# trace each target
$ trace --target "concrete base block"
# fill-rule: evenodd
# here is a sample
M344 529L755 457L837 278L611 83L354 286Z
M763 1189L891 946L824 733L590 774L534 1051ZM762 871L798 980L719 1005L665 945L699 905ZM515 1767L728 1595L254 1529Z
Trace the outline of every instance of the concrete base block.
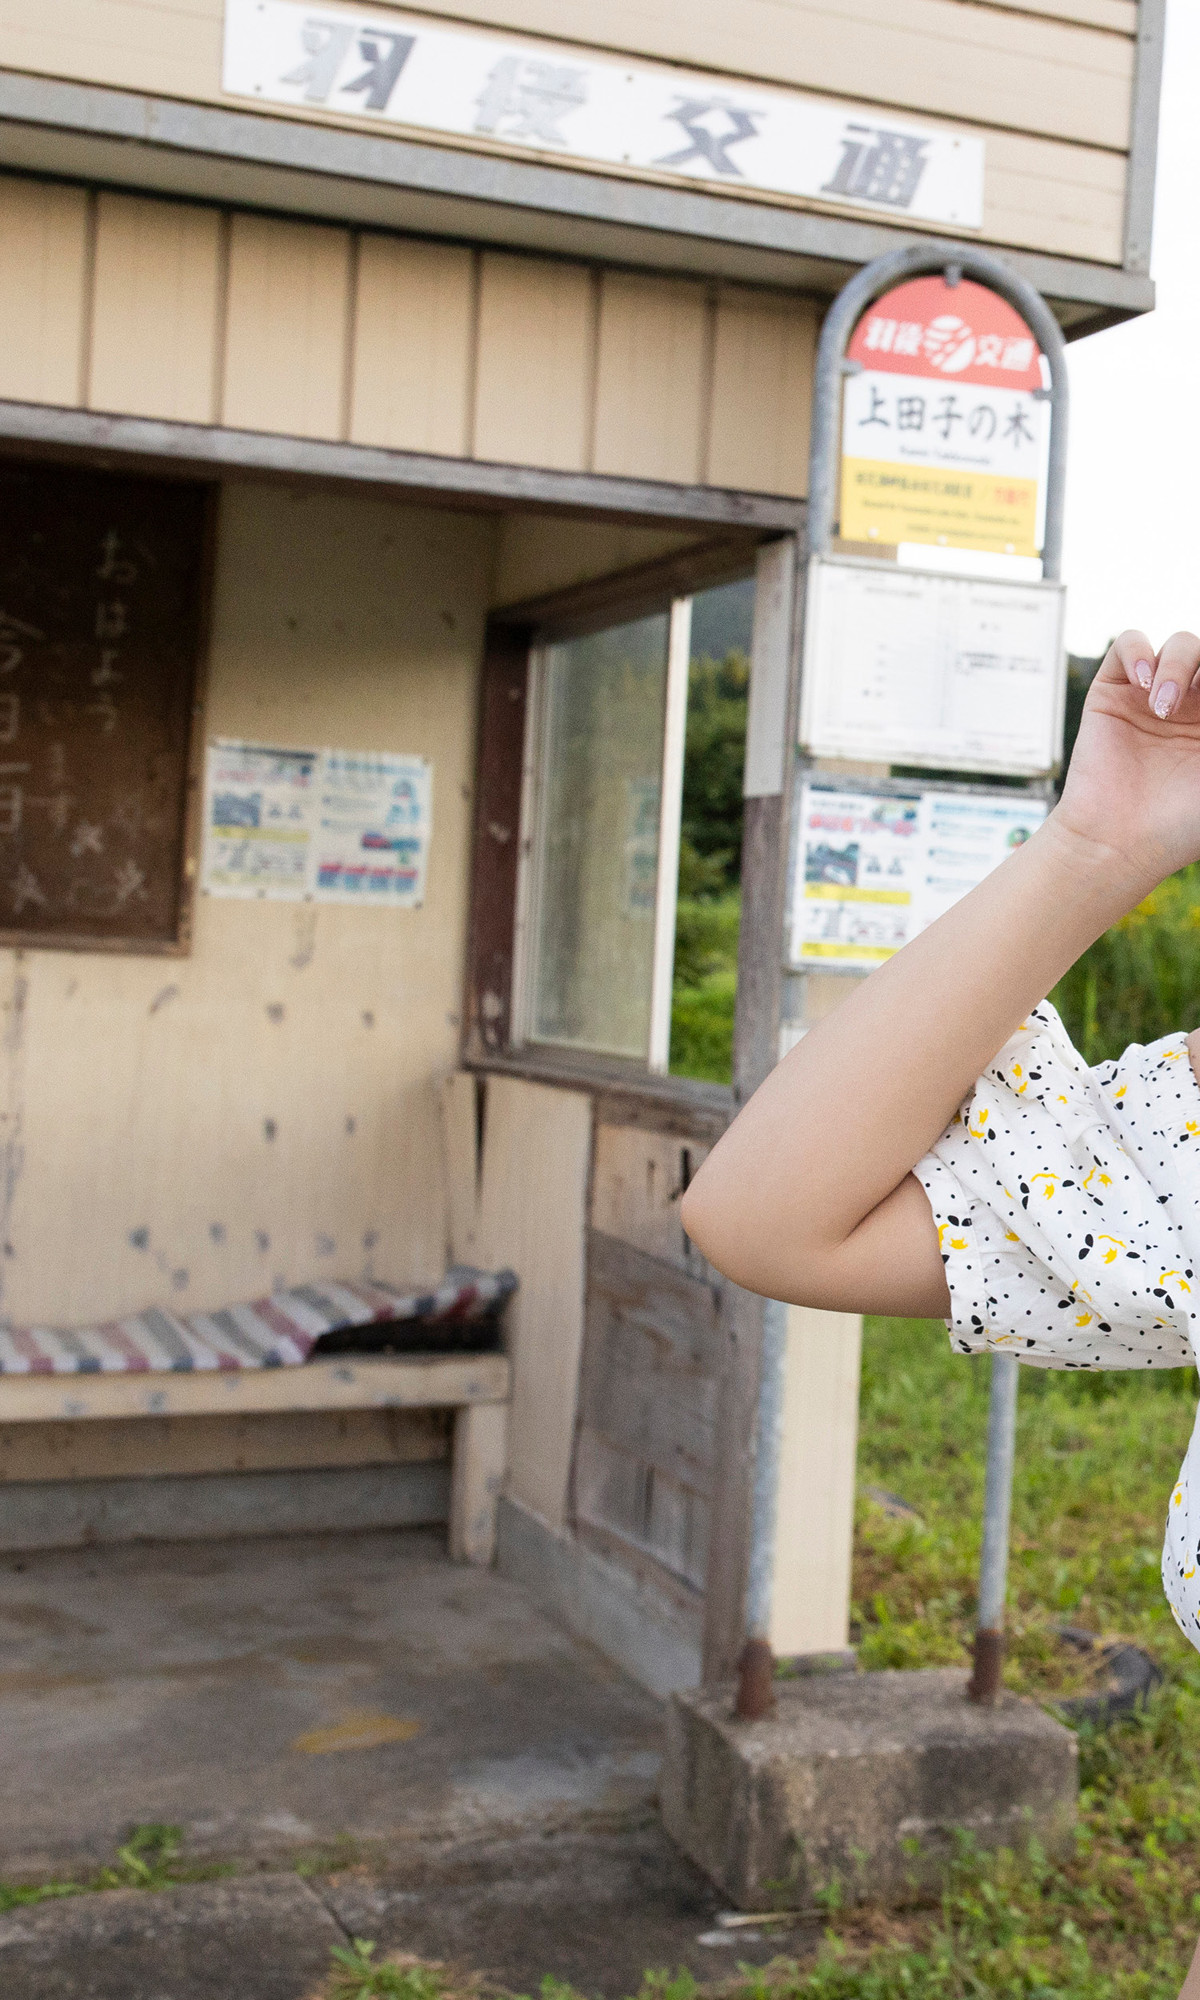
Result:
M1067 1843L1075 1822L1078 1783L1076 1736L1029 1701L1006 1694L994 1708L980 1708L965 1700L967 1673L956 1669L818 1675L779 1683L774 1714L752 1724L733 1719L731 1688L674 1694L669 1705L661 1794L664 1825L677 1844L743 1909L811 1908L819 1891L837 1878L851 1899L887 1901L909 1894L914 1880L933 1886L954 1846L955 1829L965 1829L981 1847L1019 1846L1033 1834L1051 1851Z

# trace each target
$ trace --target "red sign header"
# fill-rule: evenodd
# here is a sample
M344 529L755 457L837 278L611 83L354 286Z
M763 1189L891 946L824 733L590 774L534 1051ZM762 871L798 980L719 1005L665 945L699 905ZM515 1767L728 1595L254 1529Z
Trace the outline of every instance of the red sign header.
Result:
M1007 301L983 285L964 279L952 288L940 274L910 280L879 297L859 321L848 347L848 358L871 370L971 384L1029 390L1043 386L1038 343L1023 319Z

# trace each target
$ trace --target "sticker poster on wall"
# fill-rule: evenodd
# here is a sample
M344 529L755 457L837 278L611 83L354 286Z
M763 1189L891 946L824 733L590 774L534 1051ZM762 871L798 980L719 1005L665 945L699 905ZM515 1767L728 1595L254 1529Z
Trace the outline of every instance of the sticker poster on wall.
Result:
M804 787L792 914L791 963L870 970L891 956L967 893L1031 835L1047 814L1047 802L1027 792L992 793L939 790L881 793L839 790L811 784Z
M1044 390L1042 358L1031 330L1013 307L990 288L962 278L953 287L939 274L914 278L883 295L863 314L849 343L843 409L841 536L847 540L893 546L912 543L1032 557L1038 553L1050 409Z
M245 898L345 902L415 908L423 901L431 828L432 769L427 760L397 753L287 748L221 740L209 745L206 773L202 886L208 894Z

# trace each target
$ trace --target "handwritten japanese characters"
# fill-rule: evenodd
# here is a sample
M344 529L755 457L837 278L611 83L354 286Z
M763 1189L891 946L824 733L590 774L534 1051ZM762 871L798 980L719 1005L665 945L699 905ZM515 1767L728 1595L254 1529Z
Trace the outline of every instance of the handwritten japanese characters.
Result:
M180 942L188 759L201 628L206 499L204 487L59 467L13 465L0 470L0 935L54 944L163 948Z
M984 147L980 138L778 88L590 54L572 46L512 38L388 12L384 19L284 0L226 0L223 88L232 95L397 126L493 141L574 160L660 176L677 176L970 228L981 226Z

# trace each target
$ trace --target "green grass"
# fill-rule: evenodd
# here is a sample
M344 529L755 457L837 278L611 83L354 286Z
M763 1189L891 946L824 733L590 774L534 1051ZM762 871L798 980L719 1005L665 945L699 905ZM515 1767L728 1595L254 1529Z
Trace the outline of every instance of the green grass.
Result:
M214 1879L234 1872L230 1864L185 1862L180 1857L182 1828L165 1823L145 1823L135 1826L109 1866L105 1866L80 1881L54 1879L30 1883L13 1883L0 1880L0 1912L51 1900L117 1888L164 1889L180 1883Z

